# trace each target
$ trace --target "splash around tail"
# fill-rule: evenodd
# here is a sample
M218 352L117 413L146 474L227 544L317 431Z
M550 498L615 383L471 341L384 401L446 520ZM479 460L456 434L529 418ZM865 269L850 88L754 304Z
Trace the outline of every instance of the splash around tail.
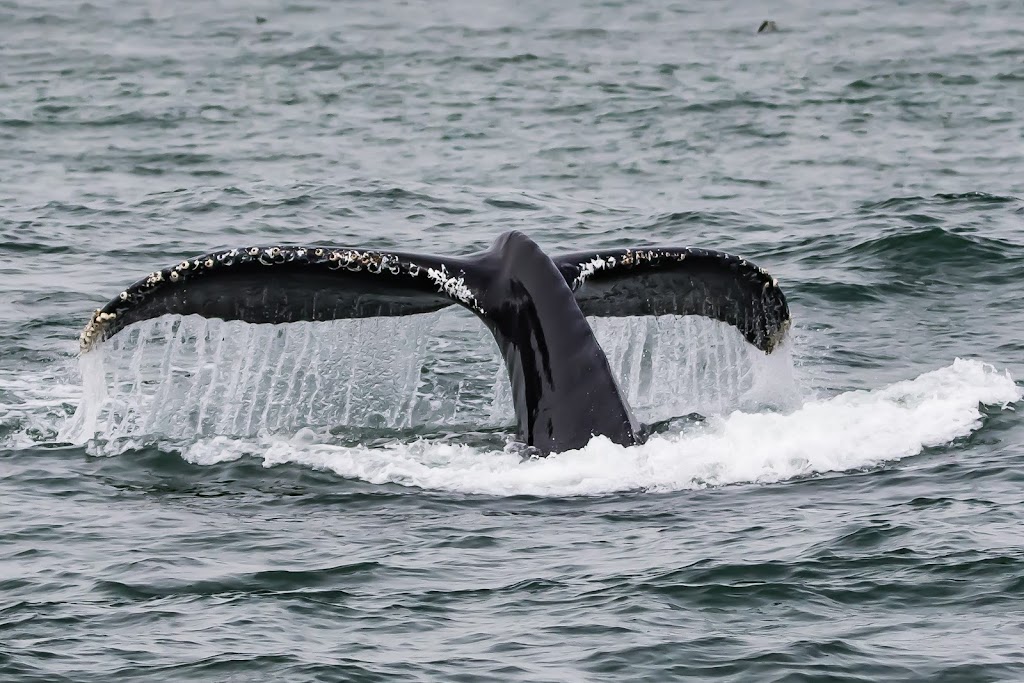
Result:
M756 265L736 256L704 249L650 247L578 253L552 258L523 233L511 232L501 235L487 252L459 258L326 247L253 247L223 251L183 261L134 283L93 315L80 338L83 355L132 324L167 314L196 315L213 319L279 324L429 313L456 304L473 312L493 335L506 365L520 440L544 454L581 448L598 435L624 447L642 442L644 432L635 417L586 316L697 315L733 325L748 343L769 355L780 346L790 326L789 308L777 281Z

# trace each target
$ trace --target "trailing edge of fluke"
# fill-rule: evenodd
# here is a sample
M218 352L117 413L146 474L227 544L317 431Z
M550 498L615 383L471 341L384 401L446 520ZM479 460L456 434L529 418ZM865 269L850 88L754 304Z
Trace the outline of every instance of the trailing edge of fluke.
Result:
M280 246L231 249L182 261L139 280L95 312L79 338L83 353L133 323L171 313L273 324L426 313L458 303L475 313L493 334L507 366L520 439L544 454L582 447L597 434L626 446L640 442L642 433L615 380L585 316L700 315L734 325L749 343L768 354L778 347L791 324L787 302L775 279L751 262L730 254L697 248L647 247L582 252L550 258L524 233L509 232L501 235L487 251L464 257L447 257L323 246Z

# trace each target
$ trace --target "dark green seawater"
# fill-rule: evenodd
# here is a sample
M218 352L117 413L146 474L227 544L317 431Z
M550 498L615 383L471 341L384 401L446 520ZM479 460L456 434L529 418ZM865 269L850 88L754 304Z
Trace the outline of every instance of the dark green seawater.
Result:
M1019 0L810 3L609 2L293 2L139 3L0 0L0 681L228 680L761 681L1024 681L1024 428L1019 380L1024 372L1024 6ZM703 246L738 253L769 269L789 296L795 322L792 343L754 400L738 389L760 363L721 332L636 321L600 329L627 368L630 334L677 350L640 389L660 430L646 445L625 449L597 440L581 451L528 461L505 446L512 429L490 347L464 317L283 331L160 320L105 352L121 378L77 364L77 335L90 313L140 276L191 255L248 244L316 243L470 254L510 228L525 231L550 251L656 243ZM184 356L161 355L169 340L191 349L208 382L167 380ZM331 379L325 386L288 381L313 358ZM101 415L103 386L122 403ZM756 35L761 20L775 19L781 31ZM209 341L236 346L210 360ZM276 404L260 397L289 386Z

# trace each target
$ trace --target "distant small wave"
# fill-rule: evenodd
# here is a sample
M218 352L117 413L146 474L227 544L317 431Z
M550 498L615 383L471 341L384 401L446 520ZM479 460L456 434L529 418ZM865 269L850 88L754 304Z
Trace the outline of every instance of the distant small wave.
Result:
M977 235L958 233L938 226L919 230L899 230L851 245L847 252L852 256L867 255L895 260L916 260L931 266L959 264L973 266L1019 259L1022 248L1002 241Z
M920 196L911 196L895 197L879 201L865 203L861 207L862 212L872 212L881 210L904 209L915 209L929 205L944 206L964 204L973 206L991 204L995 205L1021 202L1019 198L1011 196L1005 196L975 191L962 193L939 193L928 197Z

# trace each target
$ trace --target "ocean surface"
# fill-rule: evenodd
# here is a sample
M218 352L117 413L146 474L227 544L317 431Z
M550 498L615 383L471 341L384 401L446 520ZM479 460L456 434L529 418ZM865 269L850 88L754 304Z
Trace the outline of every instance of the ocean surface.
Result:
M0 681L670 681L1022 681L1024 674L1024 8L1020 0L852 0L846 3L622 1L512 2L83 2L0 0ZM282 244L330 244L446 254L472 254L510 228L524 231L551 253L646 244L702 246L743 255L773 273L788 296L795 324L789 342L771 358L750 350L729 327L686 317L592 321L638 413L656 428L647 444L624 449L598 437L583 449L531 460L515 448L508 392L493 344L471 316L447 311L423 316L272 327L168 317L134 326L79 359L77 336L93 311L146 273L219 248ZM756 33L767 18L780 30Z

